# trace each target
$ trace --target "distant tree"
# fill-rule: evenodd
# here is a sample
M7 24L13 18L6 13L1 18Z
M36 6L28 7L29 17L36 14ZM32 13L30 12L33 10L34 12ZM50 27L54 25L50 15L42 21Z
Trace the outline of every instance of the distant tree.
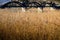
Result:
M56 0L54 1L60 2L60 0Z

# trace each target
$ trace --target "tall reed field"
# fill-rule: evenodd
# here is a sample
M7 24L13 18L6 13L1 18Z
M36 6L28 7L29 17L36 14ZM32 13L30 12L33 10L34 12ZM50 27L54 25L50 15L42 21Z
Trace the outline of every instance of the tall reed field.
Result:
M21 8L6 8L4 9L0 9L0 40L60 40L60 10L54 10L56 9L50 10L50 8L44 8L44 11L42 12L39 10L38 10L35 8L26 9L26 11L22 11Z

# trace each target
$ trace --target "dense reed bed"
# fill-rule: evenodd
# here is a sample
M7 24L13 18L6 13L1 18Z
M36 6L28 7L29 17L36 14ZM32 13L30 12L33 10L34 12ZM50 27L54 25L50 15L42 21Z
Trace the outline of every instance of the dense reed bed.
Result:
M49 8L45 8L44 11L45 12L38 11L36 11L38 10L34 8L30 9L27 9L26 12L22 12L21 9L18 8L14 9L16 8L13 8L9 9L0 9L0 40L60 40L60 10L50 10Z

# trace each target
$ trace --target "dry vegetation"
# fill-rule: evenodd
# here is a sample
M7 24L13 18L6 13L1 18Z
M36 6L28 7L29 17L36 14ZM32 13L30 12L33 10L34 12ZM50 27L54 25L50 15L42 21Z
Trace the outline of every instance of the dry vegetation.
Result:
M12 8L11 9L0 9L0 40L60 40L60 10L52 10L53 11L49 10L49 8L46 9L45 7L44 12L37 12L37 9L30 9L25 12L22 12L21 9L18 9L18 8L15 9L15 8L12 9ZM32 11L31 11L32 10ZM49 11L48 10L49 10Z

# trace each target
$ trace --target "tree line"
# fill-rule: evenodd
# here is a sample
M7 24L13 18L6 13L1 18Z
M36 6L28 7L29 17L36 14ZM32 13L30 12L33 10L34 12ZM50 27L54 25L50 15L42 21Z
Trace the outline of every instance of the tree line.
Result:
M56 1L60 3L60 0L46 0L49 1ZM42 0L27 0L30 1L44 1ZM26 0L13 0L16 1L28 1Z

